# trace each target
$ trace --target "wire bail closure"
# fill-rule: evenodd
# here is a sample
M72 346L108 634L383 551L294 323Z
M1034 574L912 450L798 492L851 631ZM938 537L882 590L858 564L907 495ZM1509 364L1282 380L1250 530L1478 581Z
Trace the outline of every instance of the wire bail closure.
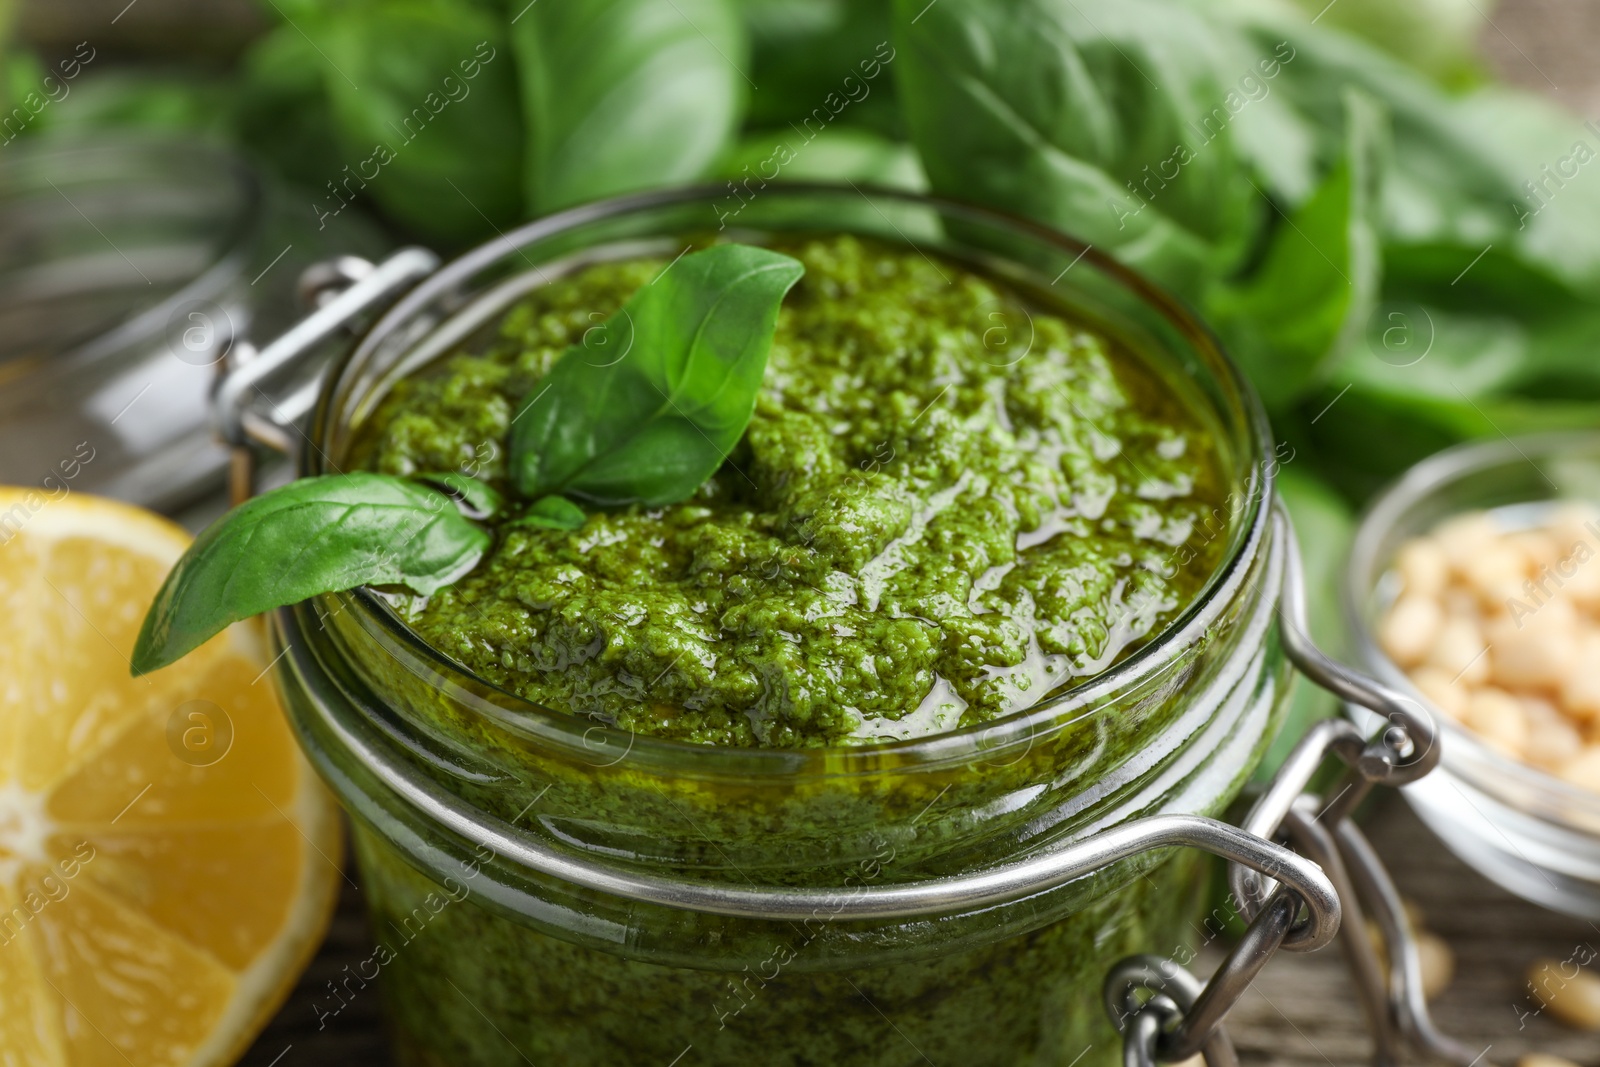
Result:
M1307 634L1303 569L1289 516L1279 501L1272 510L1272 536L1284 552L1278 623L1287 657L1313 684L1385 718L1387 726L1370 740L1348 720L1323 720L1310 727L1239 827L1194 815L1153 815L983 871L851 890L846 900L836 890L767 886L740 887L626 870L549 842L475 809L419 771L398 768L390 783L400 797L452 831L534 871L634 901L719 915L774 920L802 920L822 909L839 918L866 919L938 914L1014 900L1067 882L1139 853L1177 846L1195 847L1228 860L1231 892L1249 928L1212 977L1203 983L1176 961L1155 955L1133 955L1114 965L1103 988L1106 1011L1123 1036L1125 1067L1147 1067L1201 1055L1208 1067L1237 1067L1238 1059L1222 1021L1277 951L1311 951L1339 938L1374 1036L1374 1065L1399 1065L1407 1049L1470 1067L1480 1058L1435 1028L1423 996L1419 956L1397 890L1350 815L1375 785L1402 786L1426 775L1439 762L1439 734L1430 714L1415 701L1322 653ZM263 386L292 375L360 317L389 304L440 265L427 249L406 247L376 266L348 257L310 268L302 278L303 297L317 310L258 353L245 344L226 366L213 394L218 433L234 450L229 489L236 505L256 492L257 445L288 454L321 388L320 373L304 376L289 395L274 399ZM312 714L359 758L377 766L384 738L376 728L337 722L320 706ZM1305 790L1329 754L1347 766L1331 799L1325 801ZM278 630L297 670L316 670L288 609ZM1375 919L1386 949L1388 979L1366 932L1366 916Z
M413 247L399 250L377 266L348 255L310 265L299 278L300 300L317 309L259 351L246 344L237 345L215 386L211 397L215 430L231 450L229 482L230 504L236 506L253 496L257 487L257 445L286 455L294 451L299 422L311 411L321 386L321 372L304 375L288 395L274 399L263 386L302 369L330 340L365 314L386 305L439 266L439 257L428 249Z
M1285 840L1297 853L1315 863L1334 886L1342 914L1340 941L1373 1036L1375 1067L1401 1064L1408 1049L1465 1067L1478 1063L1481 1057L1436 1029L1423 996L1419 955L1399 894L1377 855L1350 816L1376 785L1400 786L1418 780L1436 766L1440 754L1437 728L1426 709L1398 692L1326 656L1310 639L1306 622L1304 576L1292 524L1281 502L1273 507L1273 535L1284 551L1284 573L1279 605L1279 628L1288 659L1309 680L1344 700L1382 715L1388 725L1370 740L1350 720L1320 720L1307 731L1243 821L1240 829L1267 840ZM1208 1067L1237 1067L1237 1058L1222 1023L1226 1014L1277 950L1304 951L1315 946L1289 936L1301 903L1294 889L1242 864L1229 863L1231 895L1250 927L1204 986L1174 960L1152 956L1131 956L1114 966L1104 989L1107 1012L1123 1035L1126 1067L1146 1067L1202 1055ZM1347 768L1327 802L1305 790L1329 755L1337 756ZM1387 957L1387 973L1365 931L1369 914L1379 927Z

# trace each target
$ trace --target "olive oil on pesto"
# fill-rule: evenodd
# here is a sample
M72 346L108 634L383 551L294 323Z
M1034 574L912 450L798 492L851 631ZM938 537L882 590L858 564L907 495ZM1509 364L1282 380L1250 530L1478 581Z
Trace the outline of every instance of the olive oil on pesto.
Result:
M574 533L501 523L492 552L458 584L401 609L423 639L494 685L545 706L658 737L732 746L809 747L924 736L994 719L1027 706L1072 680L1094 675L1154 636L1186 606L1211 572L1222 545L1195 534L1223 496L1208 434L1167 386L1124 347L955 263L847 237L822 237L777 245L806 264L806 274L784 303L756 411L744 439L694 498L666 508L598 510ZM671 260L640 259L594 265L536 289L505 316L493 341L398 383L365 428L356 448L356 465L396 475L453 468L503 485L506 434L517 404L570 344L613 358L590 332Z

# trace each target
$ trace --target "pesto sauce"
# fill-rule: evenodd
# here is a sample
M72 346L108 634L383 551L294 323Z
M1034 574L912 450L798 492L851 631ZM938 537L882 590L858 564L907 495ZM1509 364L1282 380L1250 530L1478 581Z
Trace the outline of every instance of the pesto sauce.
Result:
M1178 552L1223 497L1209 436L1168 385L1123 346L959 264L844 236L777 244L807 268L781 310L762 390L745 438L693 499L665 508L594 511L578 532L500 525L493 549L470 575L429 599L403 600L402 614L423 639L492 684L538 704L650 735L727 746L812 747L935 734L1019 711L1068 682L1097 674L1163 629L1193 597L1213 569L1220 544ZM398 475L453 468L504 486L505 443L514 408L564 352L670 264L667 259L596 263L535 289L505 315L491 339L398 383L362 430L355 465Z

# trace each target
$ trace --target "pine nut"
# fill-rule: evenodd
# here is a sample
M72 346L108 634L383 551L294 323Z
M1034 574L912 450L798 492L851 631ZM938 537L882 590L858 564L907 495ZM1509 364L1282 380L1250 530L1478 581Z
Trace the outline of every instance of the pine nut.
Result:
M1570 672L1560 689L1559 702L1562 708L1568 715L1580 720L1591 720L1600 719L1600 634L1591 632L1585 634L1580 640L1575 669Z
M1458 616L1447 620L1442 627L1426 661L1430 665L1444 672L1456 680L1476 685L1489 678L1489 666L1485 643L1476 623L1468 618Z
M1600 976L1554 959L1536 960L1526 974L1533 997L1542 1004L1545 1012L1555 1020L1573 1028L1589 1031L1600 1031Z
M1434 533L1436 541L1452 569L1461 574L1482 549L1496 542L1499 536L1498 529L1490 517L1480 513L1473 513L1452 518L1441 524Z
M1560 777L1571 784L1600 792L1600 745L1590 744L1560 768Z
M1528 726L1528 738L1524 754L1529 762L1546 770L1557 771L1582 752L1584 743L1581 733L1553 704L1536 697L1522 697L1521 701Z
M1520 758L1527 746L1529 732L1526 716L1518 700L1505 691L1493 688L1485 688L1474 693L1468 700L1464 722L1489 744L1515 758Z
M1412 683L1435 708L1454 719L1460 720L1464 715L1470 692L1466 685L1453 682L1451 677L1443 671L1430 667L1419 667L1411 675Z
M1516 1062L1516 1067L1579 1067L1575 1063L1562 1057L1546 1053L1530 1053L1522 1056Z
M1403 582L1405 593L1434 597L1444 590L1449 577L1449 565L1441 548L1431 538L1420 538L1404 545L1397 554L1395 566Z
M1579 652L1576 614L1568 602L1552 599L1534 614L1518 622L1499 620L1491 627L1488 635L1490 674L1496 684L1513 689L1557 689L1572 674Z
M1455 966L1454 955L1447 942L1434 933L1418 930L1415 935L1420 967L1421 983L1425 999L1432 1001L1448 987L1453 979Z
M1485 547L1462 567L1463 575L1487 610L1499 611L1507 600L1523 594L1523 584L1530 575L1526 555L1502 543L1497 543Z
M1553 567L1566 553L1552 533L1543 530L1533 529L1511 532L1505 539L1507 545L1521 554L1527 573L1535 573L1542 567Z
M1378 636L1381 647L1400 666L1411 666L1421 662L1435 643L1444 620L1444 614L1436 600L1424 595L1407 593L1401 597L1381 622Z

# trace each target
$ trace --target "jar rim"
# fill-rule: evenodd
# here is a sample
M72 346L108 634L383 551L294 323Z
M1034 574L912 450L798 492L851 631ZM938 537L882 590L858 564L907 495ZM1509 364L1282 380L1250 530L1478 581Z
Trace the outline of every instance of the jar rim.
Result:
M1272 432L1257 393L1208 327L1176 296L1082 241L1019 216L948 198L856 184L773 181L762 190L763 197L836 196L931 209L943 217L981 224L1046 245L1101 273L1172 327L1206 364L1233 407L1216 413L1237 445L1245 507L1230 517L1229 543L1197 594L1152 640L1107 669L997 719L923 737L880 740L803 749L711 746L639 734L534 703L491 684L427 643L375 592L365 587L348 593L362 624L393 651L403 651L460 698L501 722L587 752L621 753L648 766L715 765L719 772L762 774L825 767L829 776L882 771L886 760L922 764L962 760L1031 740L1042 728L1058 726L1089 714L1107 699L1176 668L1181 652L1199 641L1240 592L1255 556L1269 543L1275 470L1265 461ZM348 370L399 334L412 317L468 279L533 242L632 213L720 198L725 190L715 185L691 185L609 198L569 208L502 233L440 267L389 308L336 361L324 377L299 473L303 476L322 474L335 423L338 387ZM1014 257L1002 252L997 257L1021 267Z

